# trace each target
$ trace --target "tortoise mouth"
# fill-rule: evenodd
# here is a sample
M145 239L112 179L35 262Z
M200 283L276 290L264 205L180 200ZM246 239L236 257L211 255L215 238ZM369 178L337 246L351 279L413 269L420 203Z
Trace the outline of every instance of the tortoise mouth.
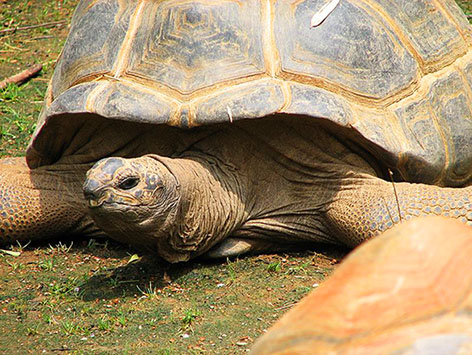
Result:
M88 207L92 210L103 209L113 209L124 210L125 208L129 208L142 206L142 202L135 198L134 196L121 194L118 195L109 189L102 189L104 188L92 191L85 189L84 192L84 196L87 202Z
M88 207L92 209L96 209L102 206L104 202L105 201L98 201L93 199L89 199L91 200L88 200Z
M129 208L138 207L142 206L142 203L133 199L127 199L124 201L117 201L108 197L110 196L105 196L98 199L90 199L86 202L88 202L88 207L93 210L102 209L110 209L115 208L120 209L125 207Z

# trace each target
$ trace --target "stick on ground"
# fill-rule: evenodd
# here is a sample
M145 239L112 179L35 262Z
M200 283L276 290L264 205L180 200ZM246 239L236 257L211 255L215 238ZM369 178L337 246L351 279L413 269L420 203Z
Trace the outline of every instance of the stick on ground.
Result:
M30 79L36 75L40 72L42 68L42 64L37 64L33 65L27 69L0 82L0 90L5 88L9 83L20 84L25 82Z
M47 28L65 24L67 20L60 20L62 21L57 21L44 23L40 24L26 26L20 27L9 28L1 30L0 29L0 34L4 34L19 31L32 29L42 27Z

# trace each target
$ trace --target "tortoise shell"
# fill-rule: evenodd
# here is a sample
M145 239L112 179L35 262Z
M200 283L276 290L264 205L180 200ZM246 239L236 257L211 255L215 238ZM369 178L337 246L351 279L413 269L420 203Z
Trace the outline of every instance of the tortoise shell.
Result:
M457 354L472 354L472 273L468 272L472 267L472 229L459 221L442 217L427 217L412 220L399 225L362 245L348 256L328 279L286 314L254 345L252 354Z
M115 0L82 0L74 15L69 36L55 70L27 157L30 167L54 163L74 134L73 125L84 119L83 114L96 114L107 118L152 124L163 124L185 128L262 117L274 114L292 114L308 116L332 122L337 129L346 131L358 145L381 160L382 164L398 171L404 180L454 186L466 184L471 180L472 146L470 139L472 133L472 30L465 17L453 0L400 2L392 0L342 0L319 26L311 27L311 18L329 1L325 0L247 0L177 1Z

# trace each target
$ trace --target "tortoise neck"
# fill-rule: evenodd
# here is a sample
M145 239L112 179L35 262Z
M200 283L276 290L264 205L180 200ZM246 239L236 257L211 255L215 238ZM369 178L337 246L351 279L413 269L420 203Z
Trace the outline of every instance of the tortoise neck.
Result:
M165 246L159 245L160 252L164 252L163 248L169 247L169 255L162 256L170 261L184 261L204 253L221 240L228 236L244 222L246 212L243 198L245 189L236 175L234 170L223 164L215 158L206 156L192 156L178 159L164 158L158 158L177 179L180 191L180 199L179 208L173 228L169 235Z

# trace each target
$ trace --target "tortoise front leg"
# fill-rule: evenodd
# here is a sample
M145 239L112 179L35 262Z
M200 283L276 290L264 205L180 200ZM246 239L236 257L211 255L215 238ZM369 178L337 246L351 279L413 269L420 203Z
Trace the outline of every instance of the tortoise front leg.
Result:
M328 223L327 229L332 235L343 243L351 246L355 246L403 221L419 216L436 215L449 216L460 220L468 224L472 224L472 187L458 188L446 188L430 185L403 182L394 184L374 177L359 176L361 177L347 179L329 206L326 214Z
M12 158L0 160L0 244L52 237L68 233L80 233L88 235L93 235L100 232L86 212L86 207L82 191L82 186L85 173L89 166L63 165L58 164L31 170L26 165L24 158Z

